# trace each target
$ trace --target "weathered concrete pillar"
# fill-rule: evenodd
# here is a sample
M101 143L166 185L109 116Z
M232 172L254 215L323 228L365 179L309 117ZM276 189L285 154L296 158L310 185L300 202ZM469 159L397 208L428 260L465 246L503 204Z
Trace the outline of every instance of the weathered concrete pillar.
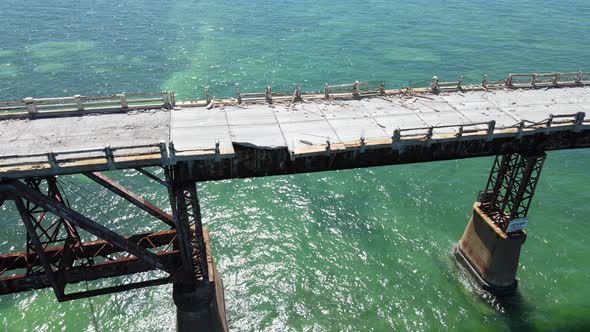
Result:
M508 295L515 292L517 285L516 275L521 247L526 239L527 235L524 229L528 222L527 215L545 158L545 152L519 154L515 153L496 156L485 190L480 193L477 201L473 207L472 215L462 237L454 250L456 257L480 283L484 289L498 295Z
M515 233L507 234L495 224L491 220L480 207L482 203L476 202L473 207L472 215L461 239L455 248L455 254L457 258L479 282L485 290L498 295L508 295L515 292L517 285L516 275L519 259L521 246L526 241L526 232L523 230Z
M211 252L208 233L204 227L203 230L206 247L209 276L207 283L200 281L193 287L188 287L181 284L173 284L173 298L177 308L177 331L181 332L212 331L219 331L226 332L228 329L225 314L225 305L222 281L216 270Z

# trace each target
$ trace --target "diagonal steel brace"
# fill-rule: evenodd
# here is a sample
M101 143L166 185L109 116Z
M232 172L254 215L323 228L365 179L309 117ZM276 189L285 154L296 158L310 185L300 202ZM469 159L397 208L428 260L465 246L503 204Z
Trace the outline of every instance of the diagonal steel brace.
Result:
M17 195L27 199L42 207L52 213L69 221L79 227L107 241L142 260L146 262L155 268L165 271L172 275L175 271L164 264L156 255L132 242L120 235L99 224L87 217L56 201L51 199L36 191L28 187L19 181L15 180L8 180L7 183L13 187Z

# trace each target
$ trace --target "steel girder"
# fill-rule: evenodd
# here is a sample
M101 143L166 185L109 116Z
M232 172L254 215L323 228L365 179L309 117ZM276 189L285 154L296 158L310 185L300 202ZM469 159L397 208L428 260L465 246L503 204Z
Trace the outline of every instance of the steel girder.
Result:
M14 201L27 231L26 251L0 255L0 295L41 288L52 287L59 301L70 300L172 282L178 285L192 287L208 281L207 261L201 221L201 214L195 183L181 175L186 169L186 165L181 164L173 167L165 167L166 182L173 213L173 217L98 172L87 176L99 184L155 217L172 226L171 230L145 233L124 237L70 208L59 190L56 177L28 179L23 181L7 180L0 184L0 199ZM67 294L65 288L67 284L120 276L154 270L166 271L169 276L157 279L123 284ZM80 228L98 237L97 241L82 241L78 232Z
M482 203L482 208L496 225L505 232L511 220L526 217L531 204L540 175L546 156L544 152L532 154L520 154L516 153L500 155L496 156L487 182L485 191L487 198Z

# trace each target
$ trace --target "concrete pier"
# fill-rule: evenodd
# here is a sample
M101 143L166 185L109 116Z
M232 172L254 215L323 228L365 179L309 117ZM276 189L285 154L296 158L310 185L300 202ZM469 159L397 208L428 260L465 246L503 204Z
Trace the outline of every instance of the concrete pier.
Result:
M179 284L173 284L173 297L177 310L177 332L183 332L210 331L223 332L227 332L228 330L225 313L225 307L223 285L222 281L216 270L210 246L208 232L204 228L204 236L206 245L209 280L205 282L198 283L196 288L186 288Z
M517 287L516 275L521 247L526 239L526 232L522 231L508 235L497 226L493 222L480 208L481 203L475 202L472 215L461 239L455 248L455 254L457 258L481 284L482 288L496 295L508 295L514 293Z
M497 295L509 295L515 292L517 285L516 275L520 254L521 247L528 236L524 230L528 223L527 214L547 155L543 151L534 153L508 153L496 156L492 166L485 190L480 192L477 200L473 206L472 215L462 237L454 250L456 257L480 283L483 289Z

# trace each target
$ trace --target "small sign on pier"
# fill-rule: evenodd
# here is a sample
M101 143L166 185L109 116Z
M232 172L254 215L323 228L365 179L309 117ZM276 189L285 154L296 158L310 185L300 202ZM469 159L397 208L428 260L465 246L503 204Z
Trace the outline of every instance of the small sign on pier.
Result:
M511 220L506 230L506 233L509 233L522 230L527 227L528 222L528 218L519 218Z

